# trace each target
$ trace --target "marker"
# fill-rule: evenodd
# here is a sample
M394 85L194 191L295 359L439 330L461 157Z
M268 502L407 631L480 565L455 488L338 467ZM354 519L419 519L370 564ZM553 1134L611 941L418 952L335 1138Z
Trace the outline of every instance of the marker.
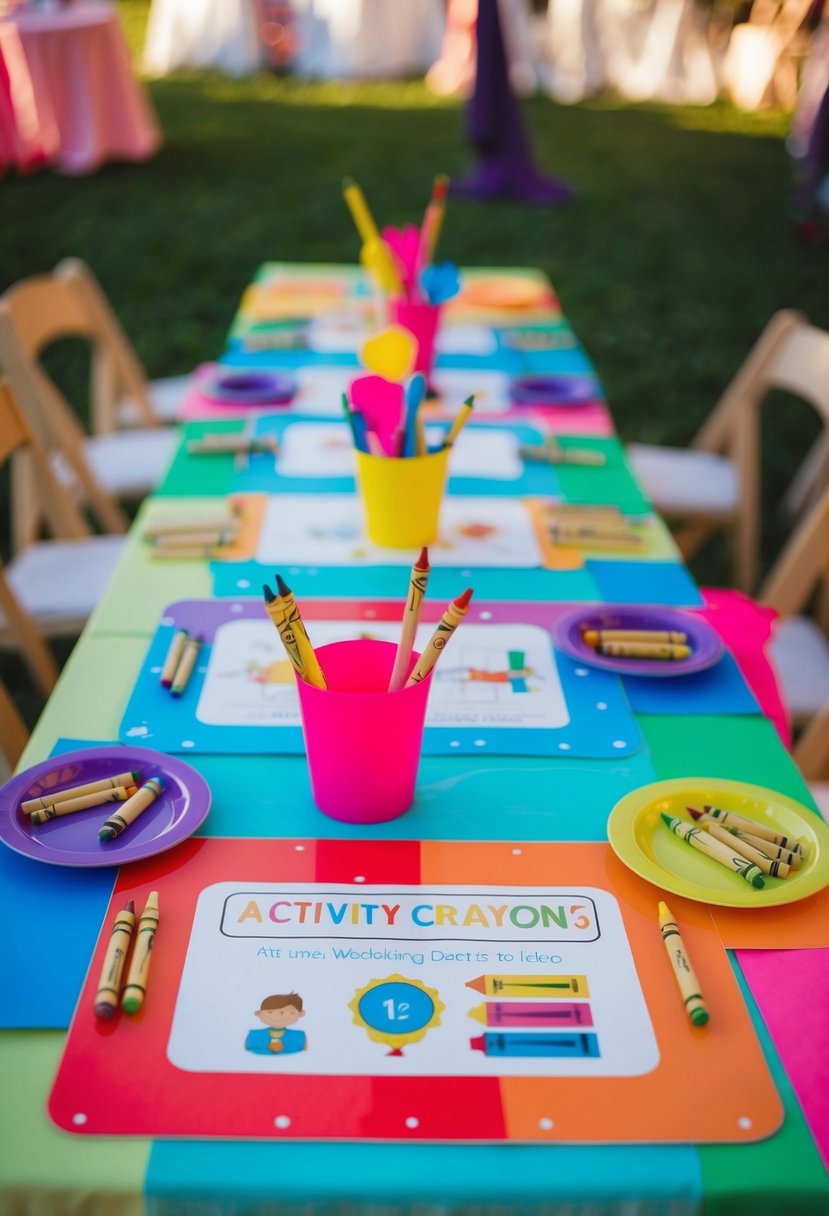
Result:
M150 893L138 923L135 947L121 1001L121 1008L128 1013L136 1013L141 1009L144 1001L152 951L159 920L157 891Z
M680 819L661 812L660 817L670 830L687 844L741 876L755 888L763 888L765 884L762 874L758 867L747 860L734 850L730 850L701 829L688 824Z
M459 412L456 416L449 431L445 436L440 449L441 450L452 447L460 432L468 421L473 409L474 403L474 394L468 397L463 403Z
M500 976L484 975L467 982L465 986L489 996L520 997L542 997L571 996L588 997L589 993L586 975L508 975Z
M780 859L771 859L747 842L742 836L719 825L716 820L704 814L699 822L701 827L712 836L751 861L765 874L782 879L787 877L790 872L790 867L786 862Z
M469 587L463 594L449 604L416 665L406 681L405 687L410 687L425 678L432 670L458 625L462 622L468 610L468 606L473 593Z
M491 1027L533 1027L546 1026L553 1027L590 1026L594 1024L589 1004L573 1002L549 1002L541 1000L528 1002L518 1001L488 1001L468 1011L468 1016Z
M161 685L166 688L170 688L189 637L189 632L185 629L179 629L174 634L166 655L160 678Z
M180 660L176 670L170 690L171 696L178 697L183 694L188 684L202 646L203 639L199 636L190 636L186 643Z
M749 834L794 852L800 852L805 858L807 854L807 847L795 838L786 836L774 829L732 811L725 811L711 805L705 805L702 812L692 808L687 808L696 820L703 813L707 813L724 825L741 832Z
M133 932L135 921L135 906L131 899L122 911L117 912L100 977L93 1010L95 1017L105 1020L112 1019L118 1006L121 988L121 979Z
M275 574L277 589L282 601L283 621L279 631L284 645L298 674L308 683L315 687L324 689L328 686L303 622L293 593L279 574Z
M58 802L109 789L133 785L140 779L140 773L136 771L128 771L114 776L59 790L22 802L19 809L27 814L50 807Z
M598 1037L595 1033L563 1034L503 1033L488 1032L469 1041L471 1049L480 1051L491 1057L599 1057Z
M101 791L76 798L62 800L42 810L32 812L29 821L33 826L37 826L57 818L90 808L102 805L108 802L121 802L127 800L135 791L135 786L125 787L121 786L114 789Z
M117 837L145 810L159 797L166 787L165 781L160 777L150 778L137 790L132 795L119 810L110 816L99 831L99 841L104 843Z
M422 604L426 592L430 569L428 557L428 549L425 545L411 570L408 598L404 610L401 635L388 688L389 693L403 687L411 657Z
M658 907L660 931L687 1014L694 1025L705 1025L709 1020L709 1014L704 1002L699 983L690 962L677 925L666 904L660 900Z

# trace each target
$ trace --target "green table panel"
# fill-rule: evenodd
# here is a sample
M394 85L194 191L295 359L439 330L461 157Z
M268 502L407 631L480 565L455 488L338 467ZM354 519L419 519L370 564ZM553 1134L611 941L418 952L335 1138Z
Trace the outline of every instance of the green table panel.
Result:
M657 781L687 776L722 778L746 782L774 789L814 808L815 804L804 780L789 753L785 751L773 726L768 719L752 716L693 717L637 715L637 721L649 747Z
M49 755L59 737L79 738L106 741L117 739L119 724L149 643L144 637L94 637L86 635L72 653L21 758L20 769L38 763Z
M165 477L156 488L155 493L159 497L176 496L224 496L232 491L235 458L234 454L219 454L207 456L189 456L186 449L186 438L200 438L205 432L216 433L220 432L237 433L242 431L244 424L242 420L211 419L204 421L196 421L185 424L182 434L182 440L174 455Z
M208 561L204 559L182 561L152 560L148 544L141 539L141 530L148 511L156 515L183 516L216 508L216 500L202 498L148 500L142 506L130 531L125 550L108 587L93 613L87 626L87 635L141 635L146 638L152 636L163 611L169 604L181 599L212 598L212 581Z
M85 1140L69 1136L53 1127L45 1114L45 1103L63 1048L64 1034L54 1031L17 1031L4 1033L0 1040L0 1125L4 1129L0 1157L0 1215L5 1216L67 1216L68 1212L93 1216L139 1216L143 1210L141 1199L151 1142L130 1138ZM48 999L48 982L37 998ZM109 1041L102 1046L110 1050L115 1045Z

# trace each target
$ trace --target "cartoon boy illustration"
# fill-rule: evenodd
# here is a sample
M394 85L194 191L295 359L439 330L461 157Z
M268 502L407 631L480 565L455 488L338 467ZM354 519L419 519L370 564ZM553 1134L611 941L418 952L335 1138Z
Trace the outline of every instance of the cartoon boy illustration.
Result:
M245 1042L245 1049L253 1053L266 1055L295 1053L307 1050L307 1037L304 1031L289 1029L305 1015L302 999L297 993L269 995L262 1002L255 1015L263 1024L263 1029L253 1029L248 1032Z

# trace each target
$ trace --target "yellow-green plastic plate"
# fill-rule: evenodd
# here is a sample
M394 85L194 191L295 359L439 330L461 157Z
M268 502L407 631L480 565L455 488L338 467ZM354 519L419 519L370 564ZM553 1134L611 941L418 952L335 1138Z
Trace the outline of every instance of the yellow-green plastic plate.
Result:
M628 794L617 803L608 820L609 842L620 860L642 878L667 891L708 904L738 908L775 906L807 898L829 885L829 829L820 816L802 804L775 791L744 783L704 777L689 777L650 784ZM809 852L799 871L792 869L785 880L765 876L765 888L756 889L740 876L701 853L671 832L661 819L662 813L692 821L685 807L711 805L737 813L801 841Z

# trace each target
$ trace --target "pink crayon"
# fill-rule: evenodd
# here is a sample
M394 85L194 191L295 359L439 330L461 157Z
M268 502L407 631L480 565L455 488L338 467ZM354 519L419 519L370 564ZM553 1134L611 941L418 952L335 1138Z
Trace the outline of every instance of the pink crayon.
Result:
M553 1027L590 1026L594 1025L589 1003L528 1001L498 1002L484 1002L468 1012L469 1016L488 1026L501 1027Z

